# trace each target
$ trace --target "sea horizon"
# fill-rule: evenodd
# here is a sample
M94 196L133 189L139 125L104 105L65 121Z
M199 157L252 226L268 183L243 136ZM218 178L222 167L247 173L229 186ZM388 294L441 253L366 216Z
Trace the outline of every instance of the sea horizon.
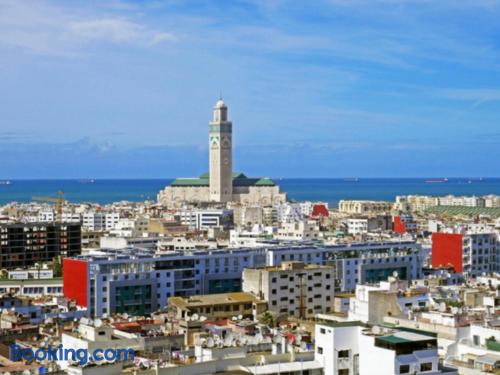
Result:
M274 181L280 186L281 190L287 193L289 200L302 201L319 201L326 202L333 207L338 205L338 201L342 199L377 200L393 201L397 195L431 195L435 196L454 195L482 196L492 194L500 195L500 177L399 177L395 178L383 177L330 177L305 178L295 177L273 177ZM88 203L107 204L119 201L141 202L147 200L156 200L157 193L171 182L174 178L65 178L61 179L0 179L0 204L6 204L12 202L26 203L32 201L32 196L56 196L58 191L63 191L65 199L73 203Z

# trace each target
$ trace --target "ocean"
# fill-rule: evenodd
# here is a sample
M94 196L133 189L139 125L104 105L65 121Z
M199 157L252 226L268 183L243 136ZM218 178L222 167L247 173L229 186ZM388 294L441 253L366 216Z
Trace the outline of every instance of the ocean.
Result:
M428 183L426 178L368 178L352 179L330 178L281 178L275 180L288 195L289 199L299 200L326 201L332 207L337 206L340 199L394 200L397 195L420 194L439 196L451 194L456 195L480 195L495 194L500 195L500 178L450 178L447 182L435 183ZM133 201L155 200L157 192L170 183L172 179L98 179L93 180L10 180L10 185L0 180L0 204L11 202L30 202L32 196L56 196L57 191L63 191L65 199L75 203L82 202L93 202L101 204L124 200Z

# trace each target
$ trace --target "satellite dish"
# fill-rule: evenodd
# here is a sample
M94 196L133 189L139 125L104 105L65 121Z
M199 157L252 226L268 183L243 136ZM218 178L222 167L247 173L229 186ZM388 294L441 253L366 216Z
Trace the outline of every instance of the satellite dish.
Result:
M208 348L213 348L215 344L213 338L209 337L207 340L206 344Z
M199 320L199 315L198 314L194 314L193 316L192 314L192 320L195 321Z
M207 320L207 317L205 316L201 316L200 319L201 322L203 322Z
M94 324L96 328L102 327L103 323L101 319L96 319Z
M191 318L190 316L186 316L185 319L186 322L188 322L192 319Z
M241 320L243 319L243 315L239 314L241 315L238 315L238 319Z

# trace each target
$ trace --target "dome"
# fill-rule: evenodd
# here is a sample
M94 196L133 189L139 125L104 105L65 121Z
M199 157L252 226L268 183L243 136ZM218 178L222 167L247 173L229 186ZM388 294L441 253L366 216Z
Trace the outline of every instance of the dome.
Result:
M226 107L226 106L223 100L222 99L221 97L216 103L215 106L215 108L221 108Z

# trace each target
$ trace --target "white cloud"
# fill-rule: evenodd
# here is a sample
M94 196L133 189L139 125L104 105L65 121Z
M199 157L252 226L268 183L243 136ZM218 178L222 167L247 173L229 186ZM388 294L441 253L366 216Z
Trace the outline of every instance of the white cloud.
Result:
M117 43L134 41L140 38L143 31L141 26L126 20L108 18L106 19L87 20L83 21L73 22L68 25L69 32L73 35L89 41L94 40L100 40L109 41Z
M71 22L68 26L69 33L86 41L104 41L116 43L137 43L147 45L152 45L167 41L173 41L177 39L173 34L152 30L142 25L125 19L113 18L101 18L99 19Z
M86 11L81 9L69 11L69 8L57 7L52 4L41 1L22 1L0 0L0 45L15 47L41 54L63 56L73 56L81 54L83 46L88 43L105 42L117 44L129 44L141 47L149 47L165 42L171 42L178 39L174 34L147 26L130 18L107 14L105 10L98 10Z

